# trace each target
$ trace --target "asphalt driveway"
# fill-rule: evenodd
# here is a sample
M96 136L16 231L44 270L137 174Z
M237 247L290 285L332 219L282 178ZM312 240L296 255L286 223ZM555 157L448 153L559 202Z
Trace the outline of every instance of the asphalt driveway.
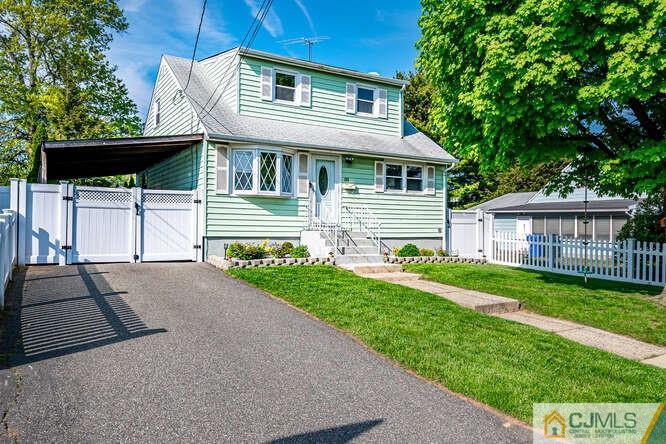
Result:
M363 348L349 337L204 264L168 263L29 267L21 280L8 333L4 347L8 355L8 367L0 372L0 406L3 412L0 439L33 442L167 441L318 442L376 441L387 442L531 442L531 432L413 376Z

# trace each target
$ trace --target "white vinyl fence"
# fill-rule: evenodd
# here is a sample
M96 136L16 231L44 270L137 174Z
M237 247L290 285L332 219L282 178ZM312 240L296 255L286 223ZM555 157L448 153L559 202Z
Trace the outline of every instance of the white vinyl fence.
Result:
M0 214L0 309L4 308L5 291L9 282L12 278L12 272L17 259L16 252L17 232L16 228L17 222L17 216L15 212L8 210L3 210Z
M584 239L565 238L555 235L546 236L540 235L519 236L514 233L495 232L492 239L492 246L488 262L558 273L583 276L585 270L590 277L663 286L666 285L666 244L630 240L619 242L588 240L586 244Z

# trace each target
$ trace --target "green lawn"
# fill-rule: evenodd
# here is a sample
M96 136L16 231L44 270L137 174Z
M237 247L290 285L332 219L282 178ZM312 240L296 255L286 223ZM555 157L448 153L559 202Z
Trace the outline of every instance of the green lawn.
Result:
M518 299L526 309L541 314L573 321L636 338L654 344L666 345L666 306L659 304L656 300L661 291L660 287L631 284L614 281L591 279L585 284L582 276L572 276L535 271L495 265L484 265L457 263L445 264L410 264L405 267L408 271L421 273L425 279L455 286Z
M331 266L230 269L228 273L251 283L335 326L351 333L370 347L420 374L453 390L481 401L526 422L530 423L533 402L662 402L666 396L666 371L584 346L537 329L465 309L432 294L381 281L363 278Z

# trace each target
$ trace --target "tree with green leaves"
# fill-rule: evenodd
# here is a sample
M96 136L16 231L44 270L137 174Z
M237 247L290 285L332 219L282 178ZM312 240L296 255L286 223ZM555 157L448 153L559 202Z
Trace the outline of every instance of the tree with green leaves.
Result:
M638 194L657 194L666 200L666 96L664 40L666 5L662 0L572 0L561 2L546 0L497 1L493 0L422 0L420 52L418 63L433 87L435 94L432 117L444 148L463 156L477 156L483 171L505 171L517 164L526 166L551 161L568 160L572 166L554 180L549 188L565 194L577 184L586 184L600 193L634 196Z
M124 136L140 134L140 123L136 106L129 97L126 88L104 56L115 33L127 29L127 22L115 0L0 0L0 182L6 182L9 177L24 177L39 164L39 147L44 139L63 139Z
M459 159L459 163L449 174L449 194L452 207L457 208L465 208L507 193L525 191L536 191L547 185L550 179L556 175L564 168L565 164L561 161L525 166L517 164L499 173L482 171L479 162L478 156L474 152L453 149L451 153ZM396 78L409 81L404 97L405 114L409 121L421 131L443 146L445 142L442 135L438 131L437 125L432 122L433 107L435 91L421 69L414 72L397 72Z

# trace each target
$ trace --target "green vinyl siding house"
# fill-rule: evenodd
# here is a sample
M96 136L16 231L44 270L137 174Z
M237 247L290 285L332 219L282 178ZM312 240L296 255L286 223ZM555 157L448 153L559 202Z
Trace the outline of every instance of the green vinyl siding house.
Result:
M457 160L404 119L404 81L398 80L251 50L239 51L235 48L196 62L163 55L145 124L144 136L203 134L203 141L138 173L137 181L142 187L162 189L201 189L205 211L204 246L206 254L224 255L225 245L235 241L257 242L266 239L307 244L313 254L333 253L337 256L373 256L410 241L420 247L445 248L446 172Z

